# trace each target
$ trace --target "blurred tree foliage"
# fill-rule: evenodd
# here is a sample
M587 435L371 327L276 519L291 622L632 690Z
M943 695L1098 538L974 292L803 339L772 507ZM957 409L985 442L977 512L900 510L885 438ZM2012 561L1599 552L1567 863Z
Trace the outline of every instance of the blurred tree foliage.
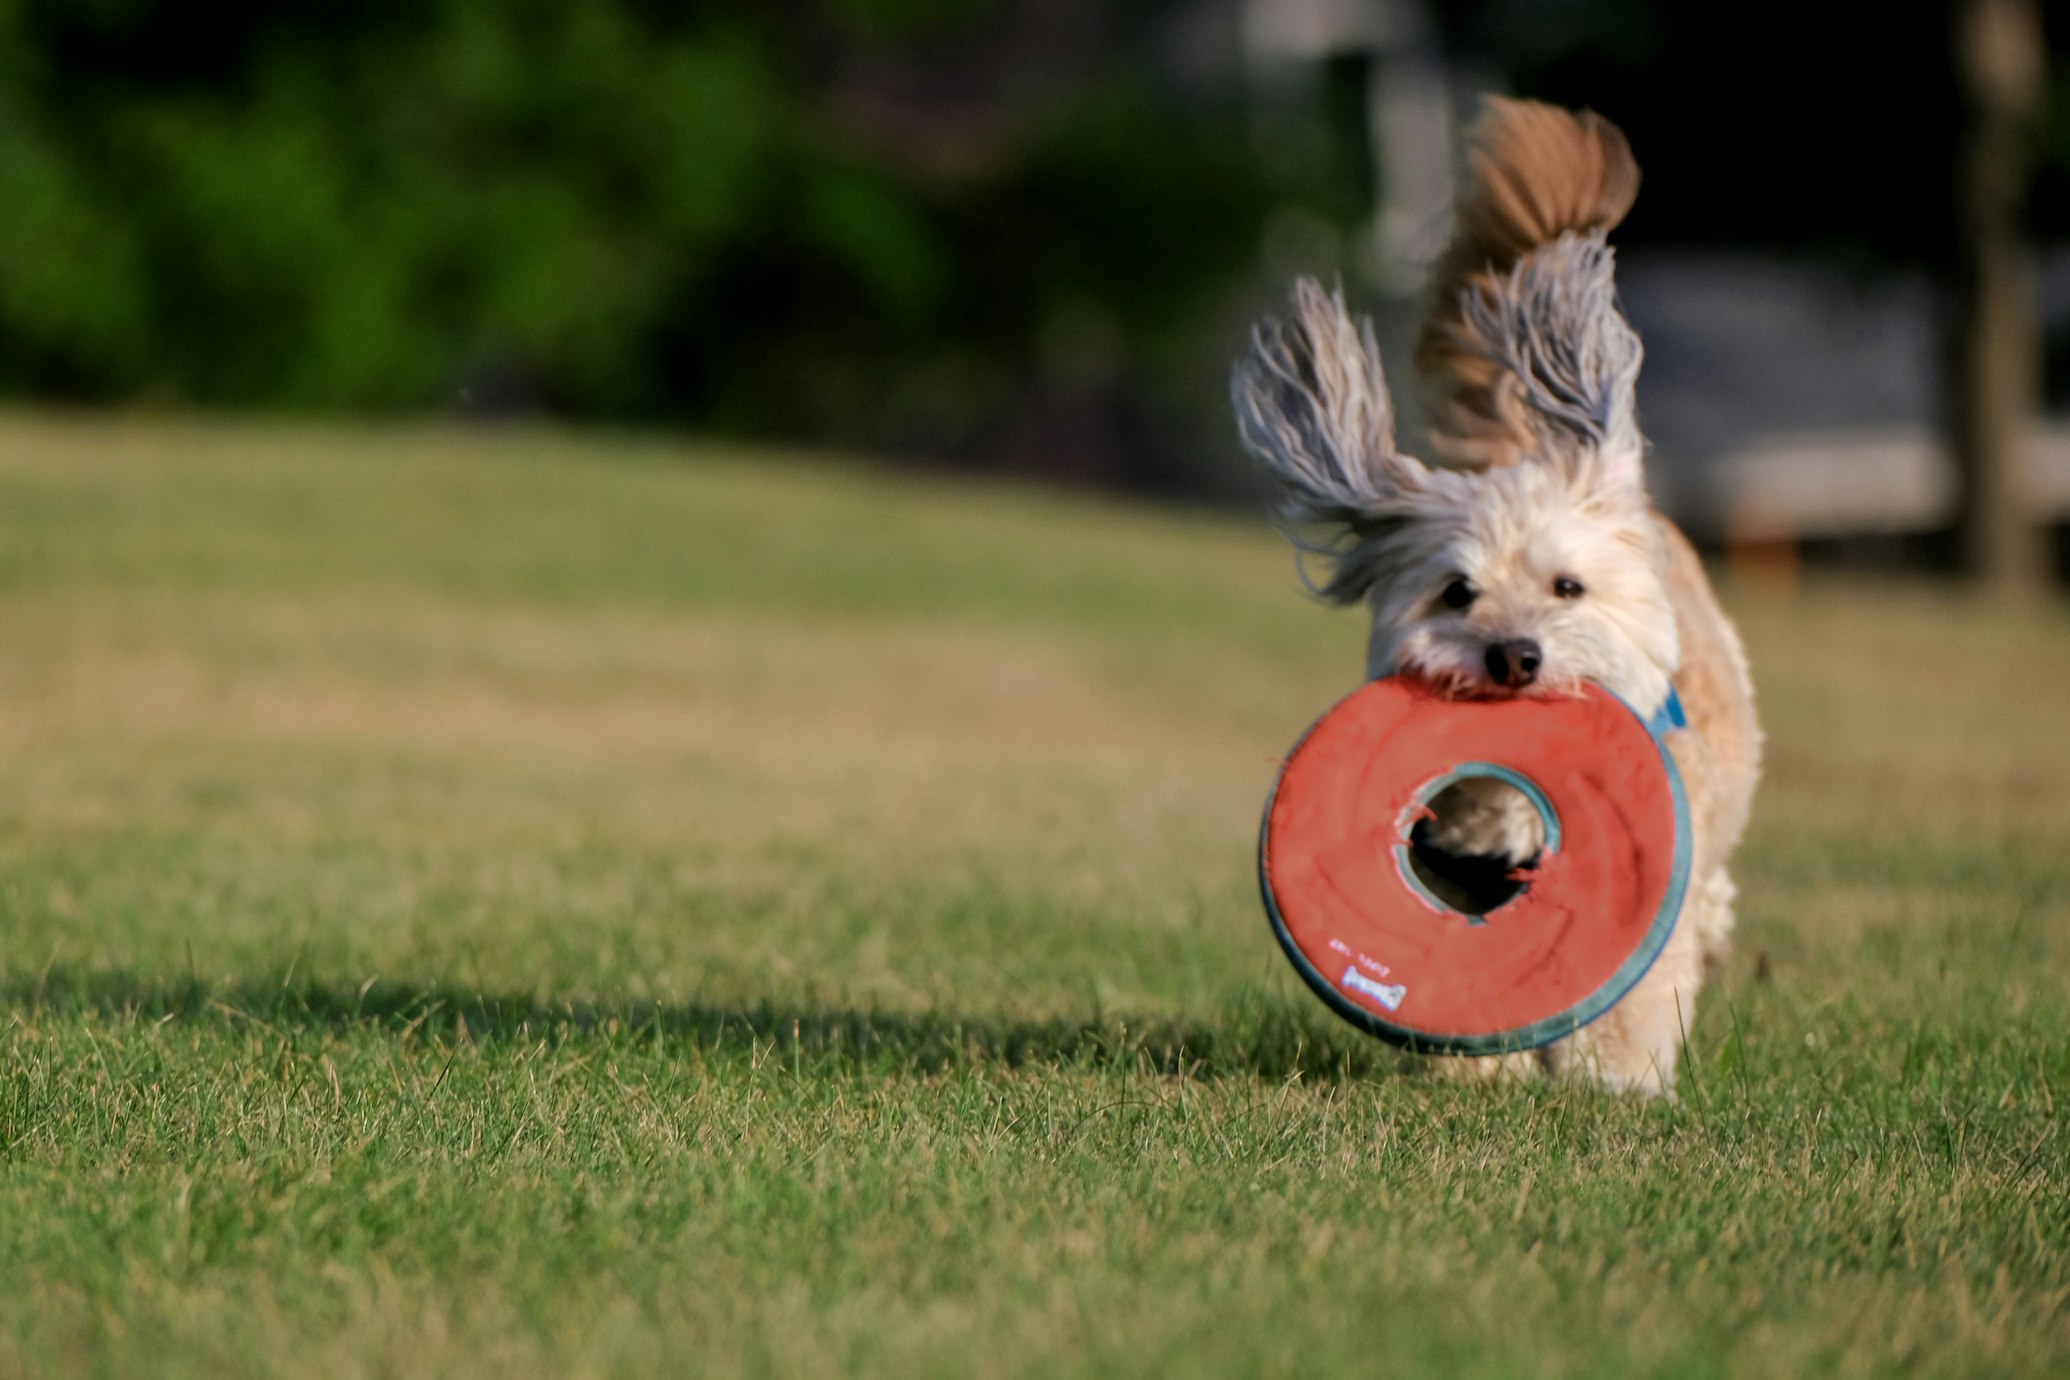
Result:
M687 417L724 427L959 450L1008 416L1030 370L1065 393L1105 388L1120 373L1151 395L1187 370L1250 268L1265 211L1288 197L1329 205L1345 165L1324 137L1257 157L1232 83L1189 83L1151 58L1171 5L1062 3L1008 16L977 0L804 0L748 6L632 0L223 0L200 9L153 0L0 0L0 390L94 401L154 397L205 405L408 410L460 400L605 418Z

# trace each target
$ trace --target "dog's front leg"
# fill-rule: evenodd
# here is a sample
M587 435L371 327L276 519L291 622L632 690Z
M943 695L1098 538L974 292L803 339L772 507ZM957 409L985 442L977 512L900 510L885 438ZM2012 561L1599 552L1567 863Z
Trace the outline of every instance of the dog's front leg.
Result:
M1673 1093L1678 1058L1695 1013L1695 1003L1705 972L1705 937L1730 929L1730 887L1706 881L1692 888L1673 935L1646 976L1610 1011L1568 1039L1549 1047L1549 1062L1555 1074L1592 1081L1605 1089L1650 1097ZM1724 916L1708 913L1719 906L1726 907Z

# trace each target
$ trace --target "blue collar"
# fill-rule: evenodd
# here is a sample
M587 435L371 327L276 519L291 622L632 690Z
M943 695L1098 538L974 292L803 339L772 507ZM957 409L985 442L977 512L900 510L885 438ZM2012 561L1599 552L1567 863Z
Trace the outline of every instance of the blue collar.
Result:
M1667 697L1648 723L1649 730L1657 737L1663 737L1672 730L1686 729L1689 723L1678 694L1671 684Z

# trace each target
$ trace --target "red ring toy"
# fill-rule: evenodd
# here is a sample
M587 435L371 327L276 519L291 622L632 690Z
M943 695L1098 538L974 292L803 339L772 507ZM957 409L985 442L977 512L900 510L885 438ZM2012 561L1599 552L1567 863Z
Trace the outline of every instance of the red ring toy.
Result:
M1486 1054L1526 1049L1560 1039L1605 1012L1636 984L1664 947L1679 912L1690 866L1688 811L1680 775L1660 736L1620 699L1592 685L1573 698L1448 699L1418 680L1391 676L1362 686L1318 720L1291 751L1268 799L1260 842L1260 886L1276 935L1302 977L1341 1016L1379 1038L1427 1053ZM1450 908L1428 891L1409 868L1409 831L1437 793L1459 779L1494 776L1522 789L1545 820L1545 848L1520 893L1478 917Z

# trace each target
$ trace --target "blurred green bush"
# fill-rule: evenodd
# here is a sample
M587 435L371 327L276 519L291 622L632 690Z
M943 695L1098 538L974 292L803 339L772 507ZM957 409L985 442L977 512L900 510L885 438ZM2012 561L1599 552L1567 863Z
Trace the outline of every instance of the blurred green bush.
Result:
M1133 396L1176 388L1252 268L1263 215L1296 183L1311 206L1346 184L1341 149L1277 138L1270 162L1256 155L1232 81L1187 83L1156 58L1161 6L1061 4L1048 16L1008 16L973 0L825 0L791 5L671 5L634 0L230 0L201 9L149 0L0 0L0 389L17 395L322 409L535 408L605 419L689 418L719 428L955 450L1010 413L1030 377L1096 390L1127 374Z

